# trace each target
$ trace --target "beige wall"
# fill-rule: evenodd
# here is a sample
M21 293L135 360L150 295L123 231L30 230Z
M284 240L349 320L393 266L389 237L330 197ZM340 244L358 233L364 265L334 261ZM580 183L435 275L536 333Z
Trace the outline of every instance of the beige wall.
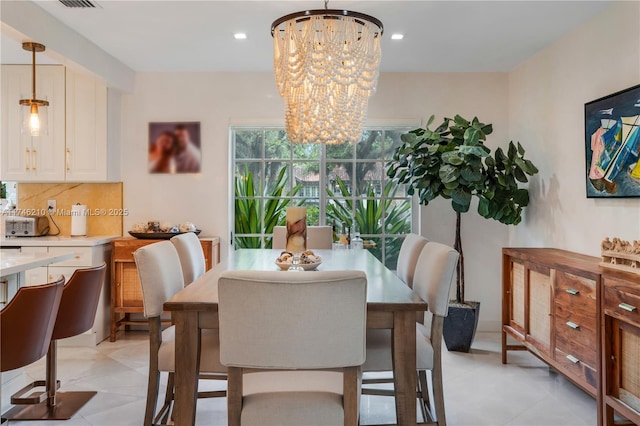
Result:
M587 199L585 194L584 103L640 83L640 2L617 2L593 19L516 68L509 76L510 137L521 141L541 173L531 182L532 201L523 224L511 229L510 244L516 246L552 246L593 255L599 255L599 243L605 236L617 236L629 239L640 238L640 199Z

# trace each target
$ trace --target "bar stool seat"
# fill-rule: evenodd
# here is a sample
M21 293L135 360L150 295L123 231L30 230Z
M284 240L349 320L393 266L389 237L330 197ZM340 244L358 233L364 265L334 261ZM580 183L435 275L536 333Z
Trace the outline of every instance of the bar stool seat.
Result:
M54 328L48 348L46 364L46 380L35 381L12 396L11 403L17 405L7 412L5 418L15 420L68 420L98 393L94 391L68 392L57 392L61 382L57 380L57 341L61 339L75 336L84 333L93 326L101 291L105 278L106 264L97 267L76 270L64 287ZM23 396L36 387L45 387L45 391L27 397Z
M0 372L9 371L26 366L40 359L45 355L50 343L63 292L64 278L62 277L55 282L37 286L21 287L7 306L0 311ZM2 415L2 422L8 419L7 415ZM21 391L28 391L32 388L28 386Z

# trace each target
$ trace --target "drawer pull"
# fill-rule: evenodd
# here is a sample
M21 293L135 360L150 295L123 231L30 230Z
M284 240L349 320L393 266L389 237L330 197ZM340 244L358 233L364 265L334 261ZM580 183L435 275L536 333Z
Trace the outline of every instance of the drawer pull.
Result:
M632 312L636 310L637 308L634 306L630 305L626 303L621 303L617 306L620 308L629 312Z
M566 321L566 325L574 329L578 329L579 327L579 325L578 324L571 321L568 321L567 323Z
M579 294L579 290L578 290L571 288L567 288L569 289L564 290L568 293L572 295L576 295Z
M566 355L566 358L573 363L576 364L580 362L580 360L572 355Z

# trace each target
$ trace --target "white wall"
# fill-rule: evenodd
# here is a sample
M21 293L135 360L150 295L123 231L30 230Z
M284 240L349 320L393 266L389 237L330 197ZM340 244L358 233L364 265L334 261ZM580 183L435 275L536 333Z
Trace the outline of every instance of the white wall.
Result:
M640 199L587 199L585 193L584 103L640 83L640 2L617 2L593 19L519 66L509 74L510 137L521 140L541 172L531 182L532 201L522 225L511 229L510 244L514 246L548 246L599 256L600 241L606 236L637 240L640 236Z
M271 73L139 73L136 77L135 92L131 95L124 95L123 115L122 176L124 183L124 204L131 214L125 218L124 228L129 229L134 222L154 219L172 222L192 221L203 229L203 235L221 235L223 257L228 250L230 227L228 216L229 204L229 125L237 123L251 124L283 123L284 107ZM370 100L369 121L377 124L401 120L418 123L433 113L439 118L458 113L468 117L479 115L484 122L493 123L496 130L489 140L490 145L508 143L507 100L507 77L503 73L452 74L390 73L381 76L377 92ZM473 212L465 216L463 230L467 251L468 297L483 301L483 318L496 324L499 319L500 293L500 248L507 244L508 232L506 227L481 219ZM202 174L196 175L150 175L146 169L148 127L149 121L181 121L201 121L203 152ZM422 211L421 230L430 239L452 244L454 227L452 209L445 203L435 203ZM488 241L493 241L489 250L486 246Z

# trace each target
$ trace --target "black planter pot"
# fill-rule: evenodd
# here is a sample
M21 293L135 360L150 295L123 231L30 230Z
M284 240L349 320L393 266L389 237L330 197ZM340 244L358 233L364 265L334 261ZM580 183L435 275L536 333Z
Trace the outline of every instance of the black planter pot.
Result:
M458 304L453 301L449 303L448 316L444 318L443 335L448 351L469 352L476 332L479 316L480 302L466 302L463 304Z

